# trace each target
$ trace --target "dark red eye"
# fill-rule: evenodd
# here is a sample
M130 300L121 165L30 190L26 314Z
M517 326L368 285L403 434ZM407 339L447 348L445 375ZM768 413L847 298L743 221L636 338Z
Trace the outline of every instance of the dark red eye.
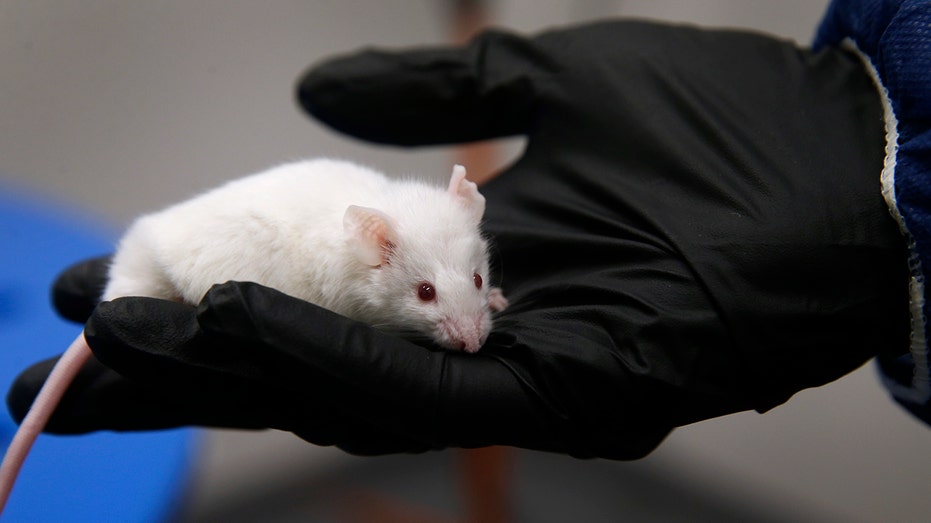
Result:
M427 282L423 282L419 284L417 291L418 291L418 296L421 301L427 302L434 301L436 297L436 293L435 289L431 283Z
M483 280L481 276L477 272L473 274L473 279L475 286L477 289L481 289L483 284Z

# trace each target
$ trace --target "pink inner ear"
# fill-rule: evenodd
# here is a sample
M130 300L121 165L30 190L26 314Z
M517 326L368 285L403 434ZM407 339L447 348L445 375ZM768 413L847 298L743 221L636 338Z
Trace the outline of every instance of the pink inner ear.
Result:
M460 165L454 165L447 192L459 201L461 205L471 212L476 222L480 221L484 213L485 199L479 192L476 184L466 179L466 170L464 166Z
M344 230L356 256L362 263L374 267L387 264L396 246L394 222L391 218L379 210L352 205L348 207L344 215Z

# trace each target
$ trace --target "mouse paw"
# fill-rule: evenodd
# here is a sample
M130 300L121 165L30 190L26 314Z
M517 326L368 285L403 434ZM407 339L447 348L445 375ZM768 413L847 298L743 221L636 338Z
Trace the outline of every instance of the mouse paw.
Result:
M505 309L509 304L501 289L493 286L489 291L488 298L488 305L490 309L497 312Z

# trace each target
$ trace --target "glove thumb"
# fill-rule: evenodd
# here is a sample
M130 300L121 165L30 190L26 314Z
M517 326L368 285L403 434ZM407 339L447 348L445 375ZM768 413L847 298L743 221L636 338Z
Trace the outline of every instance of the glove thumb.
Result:
M501 32L485 32L465 47L423 49L396 53L370 50L328 61L311 68L298 82L297 95L300 104L306 112L339 131L370 141L395 145L421 145L475 141L525 133L533 117L542 77L554 69L554 64L533 40Z

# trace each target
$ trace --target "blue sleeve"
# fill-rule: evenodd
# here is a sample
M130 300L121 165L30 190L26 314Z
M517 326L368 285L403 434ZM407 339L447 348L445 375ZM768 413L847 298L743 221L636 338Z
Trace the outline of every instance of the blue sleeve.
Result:
M931 315L931 302L928 285L931 268L931 0L833 0L816 34L813 47L817 49L852 42L871 68L884 99L887 135L885 167L882 176L884 196L910 246L912 332L910 351L898 356L880 356L878 360L881 377L895 399L914 415L931 424L931 357L928 319Z

